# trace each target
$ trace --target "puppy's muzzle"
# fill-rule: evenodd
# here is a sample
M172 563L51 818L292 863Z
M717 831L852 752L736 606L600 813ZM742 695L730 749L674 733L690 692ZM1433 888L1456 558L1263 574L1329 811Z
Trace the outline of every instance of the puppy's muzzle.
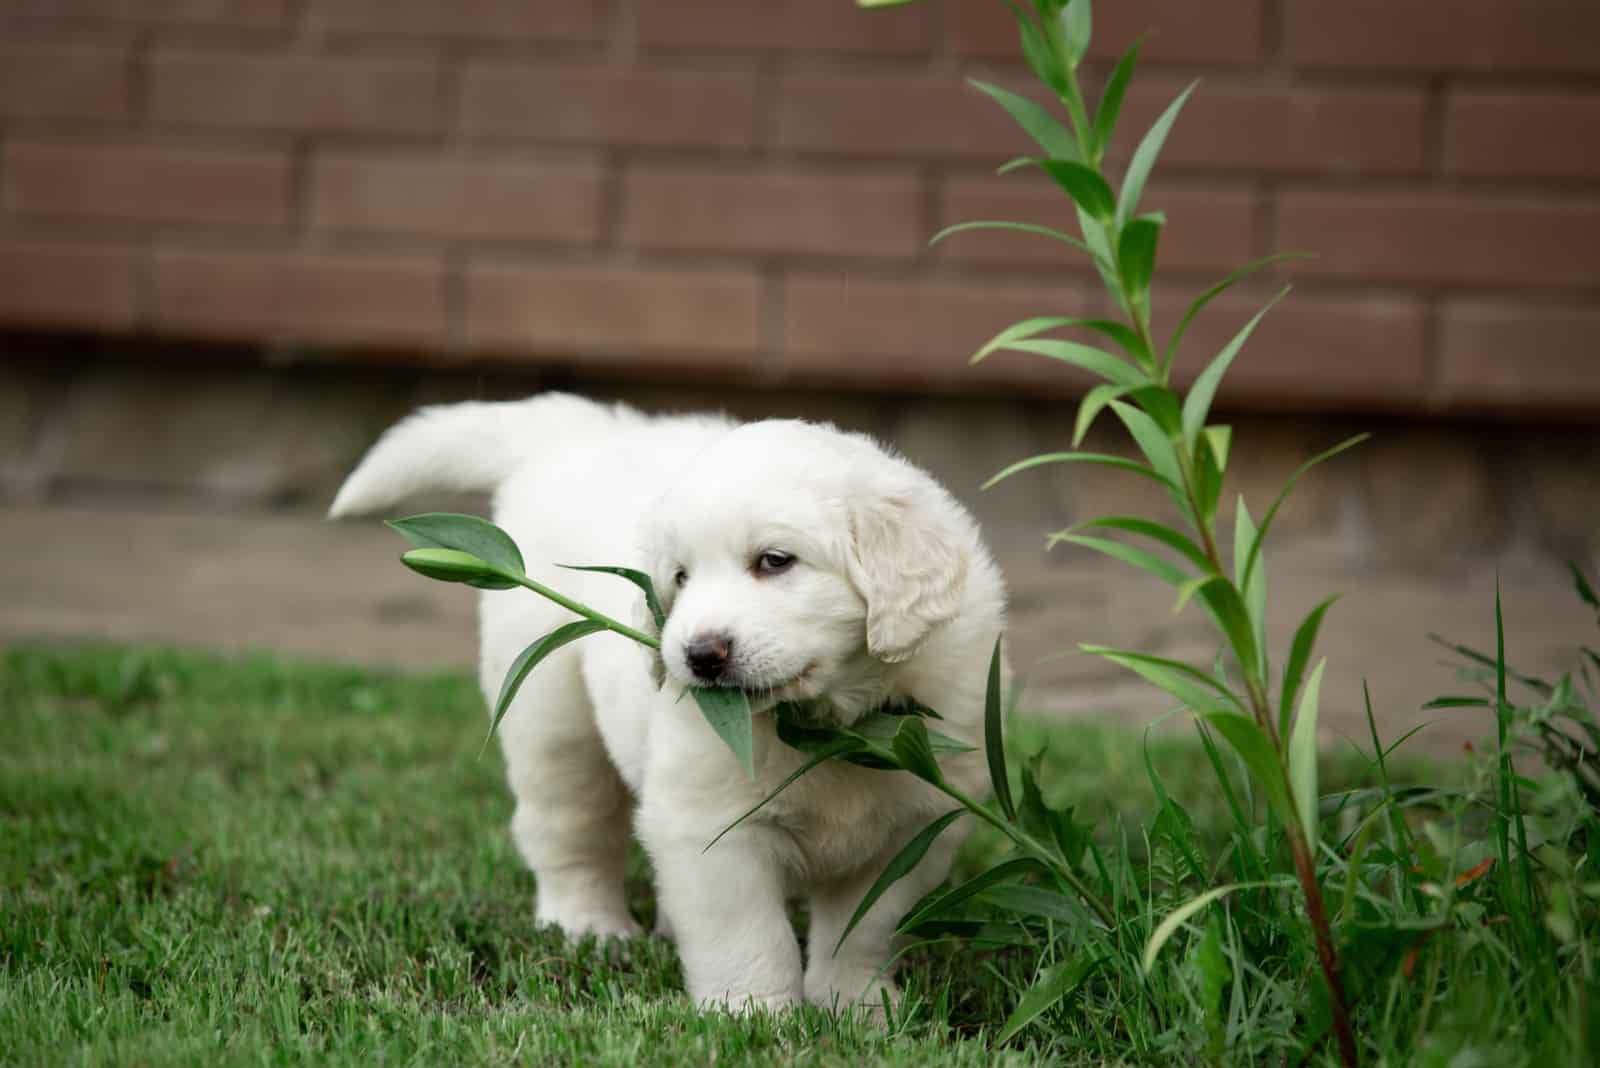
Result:
M733 639L725 635L701 635L692 639L685 648L685 660L696 678L706 682L714 682L727 668L732 652Z

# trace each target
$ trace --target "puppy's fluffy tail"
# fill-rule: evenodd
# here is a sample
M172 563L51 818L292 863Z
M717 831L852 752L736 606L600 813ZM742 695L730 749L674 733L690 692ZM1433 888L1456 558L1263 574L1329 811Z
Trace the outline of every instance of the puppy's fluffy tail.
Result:
M329 510L329 518L366 514L390 507L410 494L427 491L493 491L542 446L547 450L603 430L620 412L568 394L550 393L515 402L469 402L423 408L386 431L341 486Z

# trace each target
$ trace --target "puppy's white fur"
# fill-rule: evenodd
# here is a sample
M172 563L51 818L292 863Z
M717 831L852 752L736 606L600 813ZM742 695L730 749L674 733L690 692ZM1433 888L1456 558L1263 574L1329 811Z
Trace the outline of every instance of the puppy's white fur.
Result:
M795 420L738 424L716 417L652 417L566 395L547 394L511 404L471 403L425 409L390 430L346 481L330 511L333 516L375 511L423 489L493 489L495 520L520 543L531 576L617 618L649 621L636 589L614 576L559 569L557 563L629 565L649 572L668 612L657 664L630 640L608 633L591 636L555 654L527 679L499 730L516 802L513 837L537 878L537 919L576 935L626 936L638 931L623 902L623 867L631 822L655 865L659 908L678 943L690 991L702 1006L781 1008L798 1002L878 1004L895 922L914 901L946 876L959 835L944 834L915 872L886 892L835 955L833 948L860 899L891 857L951 801L909 775L830 763L808 774L708 851L706 845L806 759L777 739L770 710L781 699L806 699L846 724L893 698L914 698L943 715L935 728L977 748L943 763L947 777L971 796L986 790L982 714L987 659L1004 621L1003 583L970 515L925 473L861 436ZM688 642L709 636L732 643L723 682L755 693L755 778L747 776L682 691L699 683L685 657ZM481 681L491 700L518 652L571 615L528 590L486 593L481 600ZM784 905L798 895L811 903L810 958L804 966ZM771 550L795 557L776 574L763 574L757 560Z

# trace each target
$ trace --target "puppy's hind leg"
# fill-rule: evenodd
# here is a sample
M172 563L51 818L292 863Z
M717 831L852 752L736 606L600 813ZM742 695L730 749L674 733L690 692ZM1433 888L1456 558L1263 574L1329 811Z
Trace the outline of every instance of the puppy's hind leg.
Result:
M603 746L582 681L576 656L564 649L528 677L498 730L517 807L511 824L515 843L537 879L537 921L558 926L569 936L629 937L641 932L625 905L623 883L630 832L631 798ZM497 694L503 669L484 663L485 693Z

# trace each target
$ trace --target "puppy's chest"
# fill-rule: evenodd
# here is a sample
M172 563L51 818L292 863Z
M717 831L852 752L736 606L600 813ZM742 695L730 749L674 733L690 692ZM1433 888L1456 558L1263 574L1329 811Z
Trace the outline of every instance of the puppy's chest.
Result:
M819 768L790 787L759 814L763 822L783 832L794 848L793 864L802 878L828 878L852 871L900 841L905 828L928 808L918 784L904 773L875 771L847 766Z

